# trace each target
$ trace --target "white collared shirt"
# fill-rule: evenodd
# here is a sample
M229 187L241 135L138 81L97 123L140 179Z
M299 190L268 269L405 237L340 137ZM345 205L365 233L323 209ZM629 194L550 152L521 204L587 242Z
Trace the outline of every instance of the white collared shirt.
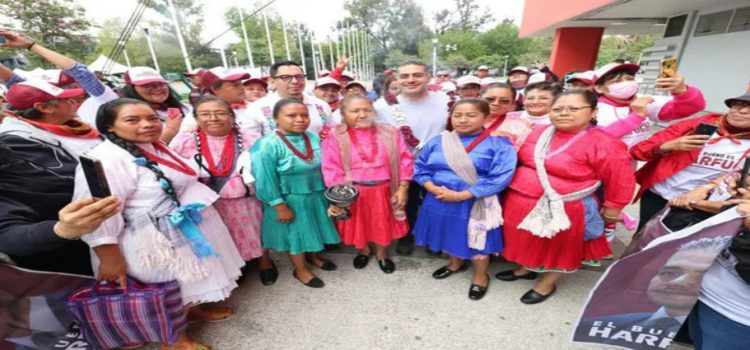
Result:
M238 114L238 124L251 122L254 120L266 120L268 124L269 130L275 129L275 122L273 122L273 109L276 104L281 98L276 91L250 104L241 118ZM332 115L330 107L326 102L315 97L303 94L303 102L307 107L311 122L307 131L317 134L326 126L333 125Z

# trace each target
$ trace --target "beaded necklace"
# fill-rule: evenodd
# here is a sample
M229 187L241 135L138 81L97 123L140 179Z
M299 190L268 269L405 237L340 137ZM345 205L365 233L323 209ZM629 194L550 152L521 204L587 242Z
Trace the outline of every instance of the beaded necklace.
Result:
M302 134L303 140L304 138L306 152L304 154L297 149L288 139L282 131L276 130L276 133L284 143L287 147L290 150L299 158L305 162L312 163L314 158L314 154L309 136L305 133Z

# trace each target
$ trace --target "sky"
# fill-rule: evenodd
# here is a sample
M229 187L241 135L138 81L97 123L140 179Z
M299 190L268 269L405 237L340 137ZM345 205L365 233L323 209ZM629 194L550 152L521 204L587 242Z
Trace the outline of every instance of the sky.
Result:
M344 9L344 0L276 0L270 7L291 21L306 23L320 37L325 37L336 20L344 17L347 13ZM223 19L223 15L226 9L233 6L243 6L249 11L252 7L253 0L204 0L205 26L203 33L203 41L207 41L223 32L228 28ZM137 0L118 0L117 11L113 11L112 1L92 0L75 0L86 9L86 16L96 24L100 24L106 19L122 17L125 22L136 6ZM520 23L523 7L523 0L478 0L482 8L488 7L497 21L507 18L515 19L516 23ZM431 22L432 14L440 10L452 8L454 0L413 0L423 8L426 17ZM232 31L215 40L215 45L224 45L240 41Z

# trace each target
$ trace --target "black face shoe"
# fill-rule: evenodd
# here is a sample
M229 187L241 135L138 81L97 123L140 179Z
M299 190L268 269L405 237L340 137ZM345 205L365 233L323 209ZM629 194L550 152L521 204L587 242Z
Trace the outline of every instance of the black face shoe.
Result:
M520 299L522 303L531 305L532 304L536 304L540 303L544 301L553 294L555 293L557 287L553 287L553 290L549 294L545 295L540 294L533 289L531 289L526 293Z
M449 269L449 265L444 266L435 271L432 276L436 279L444 279L452 275L452 274L461 272L465 271L469 268L465 262L458 270L454 271L453 271Z
M337 270L337 265L330 261L321 258L319 259L323 261L323 264L319 266L314 264L311 259L307 259L307 262L312 265L318 267L323 270L328 271L333 271Z
M354 268L359 269L363 269L368 264L370 257L371 256L360 254L359 254L354 258L353 263Z
M385 273L388 274L393 273L395 270L395 265L393 261L387 258L378 261L380 269Z
M260 271L260 278L261 282L264 286L268 286L273 285L276 281L278 277L278 271L274 263L272 263L272 267L267 269L264 269Z
M471 300L478 300L482 299L485 295L488 289L488 285L484 287L476 284L471 284L468 295Z
M523 275L515 275L513 270L509 270L505 271L502 271L494 275L496 278L503 281L514 281L519 279L532 280L536 279L538 276L537 272L530 271Z
M326 285L325 284L322 280L317 277L314 277L306 283L304 282L297 276L296 271L293 271L293 276L299 281L303 284L308 287L315 288L322 288Z

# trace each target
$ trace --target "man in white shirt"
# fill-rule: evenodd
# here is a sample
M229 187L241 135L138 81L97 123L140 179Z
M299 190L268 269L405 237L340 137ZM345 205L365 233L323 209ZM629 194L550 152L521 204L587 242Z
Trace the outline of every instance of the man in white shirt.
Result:
M448 106L450 99L445 93L427 91L427 85L431 78L426 64L418 61L409 61L399 67L396 74L398 84L401 89L396 99L398 103L390 104L383 99L379 100L375 105L378 122L391 124L401 130L402 135L416 157L420 149L431 139L444 131L448 118ZM414 227L418 211L423 199L424 191L418 184L412 183L409 190L409 199L406 210L410 227ZM401 254L409 254L413 253L414 239L411 234L398 241L397 251Z
M269 124L272 129L276 129L272 114L275 104L282 99L293 98L302 102L307 106L311 122L308 131L318 134L324 127L332 124L331 117L331 110L327 102L313 96L304 94L306 79L301 67L298 63L291 61L282 61L274 64L270 69L270 74L275 91L249 105L248 112L253 118L264 118Z

